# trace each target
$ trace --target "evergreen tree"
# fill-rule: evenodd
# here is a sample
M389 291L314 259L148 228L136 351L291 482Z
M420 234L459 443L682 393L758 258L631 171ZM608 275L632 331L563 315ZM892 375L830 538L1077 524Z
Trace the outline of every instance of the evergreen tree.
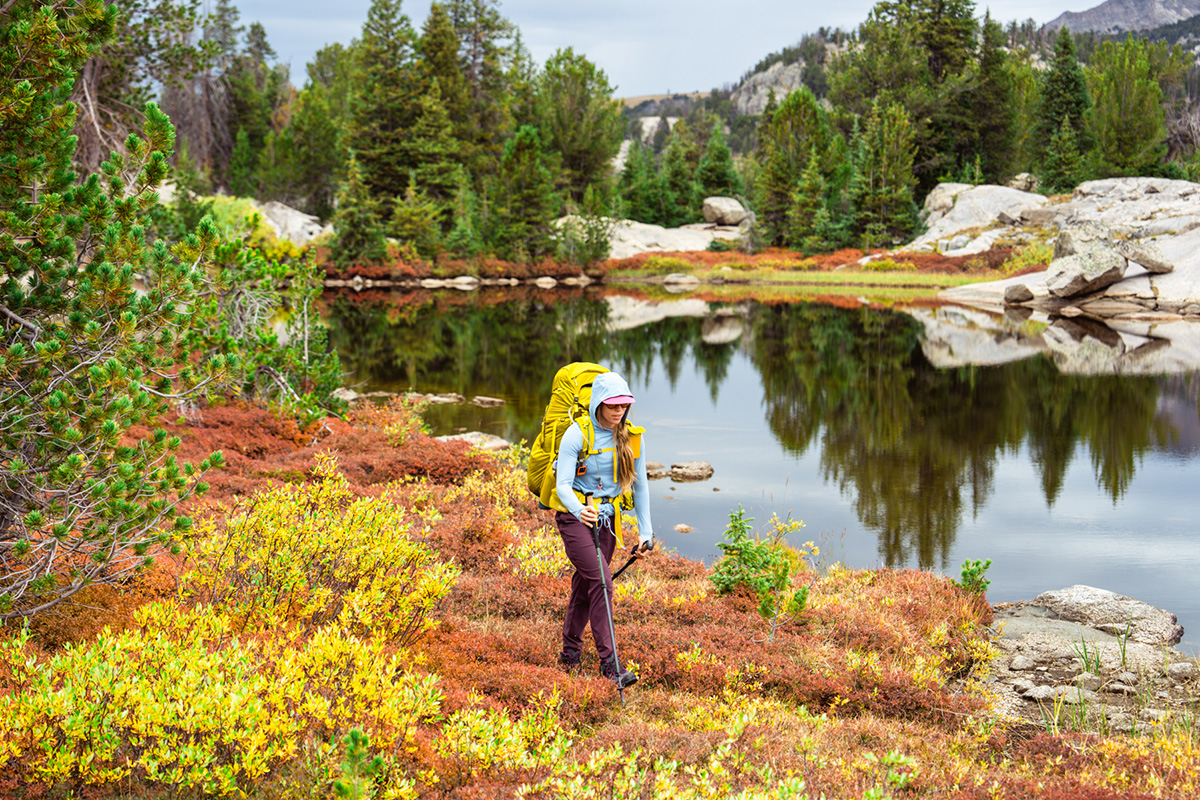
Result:
M694 179L694 171L690 168L687 160L688 130L685 125L681 130L679 121L672 131L662 161L661 173L663 188L664 214L664 225L673 227L699 220L700 195Z
M437 82L446 114L452 127L454 138L464 144L471 141L473 137L470 131L470 101L467 84L459 57L459 40L446 7L443 3L436 2L431 5L430 12L423 27L419 45L423 69L428 80Z
M792 205L789 211L789 224L786 241L789 246L809 252L819 252L826 249L817 234L818 213L825 209L826 195L825 197L826 183L821 171L815 147L810 148L809 158L794 195Z
M1165 115L1162 103L1163 93L1152 71L1146 40L1130 37L1121 43L1105 42L1096 50L1091 69L1091 94L1095 101L1088 118L1088 130L1095 145L1101 174L1119 176L1155 174L1167 153Z
M540 76L538 94L541 122L538 129L544 133L547 146L560 154L564 180L571 199L581 200L587 186L607 178L612 160L620 147L622 127L620 104L612 98L612 89L604 72L583 56L569 48L556 52L547 62Z
M722 195L726 196L739 194L743 191L742 181L734 166L731 152L725 142L721 122L716 122L713 127L698 166L695 178L703 196Z
M249 136L245 128L238 128L229 170L228 184L231 194L240 197L255 197L257 188L256 175L257 152L251 145Z
M363 178L362 171L355 156L351 155L347 169L347 182L339 196L333 223L335 238L333 257L334 264L343 269L358 265L380 264L386 259L387 247L379 210L380 204L372 195Z
M442 101L439 85L435 80L428 89L417 101L417 116L413 127L408 131L401 149L405 163L412 165L412 175L425 195L437 203L447 204L456 192L461 165L460 142L452 135L452 126L446 107Z
M1039 176L1042 190L1051 193L1072 191L1083 177L1083 160L1078 149L1075 130L1065 115L1058 131L1051 138L1039 171Z
M773 244L781 244L788 239L788 220L794 193L811 151L815 149L827 170L834 166L827 159L834 138L825 112L808 88L802 88L789 94L760 129L760 144L758 155L760 169L755 185L757 218L767 241Z
M445 4L459 41L459 55L469 97L469 130L472 136L468 152L471 160L467 164L469 171L476 176L489 174L495 171L511 129L507 99L511 96L510 73L511 62L516 56L516 47L509 44L514 35L514 25L500 13L498 0L448 0Z
M552 170L546 164L541 137L537 129L531 126L523 126L506 144L494 184L491 238L500 256L515 261L535 260L554 251L550 223L558 209Z
M913 163L921 191L928 191L947 173L974 158L977 136L970 95L975 80L971 70L966 68L974 46L974 22L971 16L972 4L963 0L907 0L877 4L859 30L860 46L849 50L833 61L829 75L831 102L842 111L865 117L876 99L898 103L905 108L913 122L917 153Z
M898 244L908 239L918 226L918 211L913 198L915 179L912 168L915 151L912 125L904 108L896 103L876 101L865 119L860 137L855 148L855 179L851 189L852 199L856 213L856 226L863 240L864 249L881 244Z
M421 256L427 259L434 259L443 250L443 241L440 222L441 208L420 189L414 179L409 184L404 195L395 201L391 222L391 233L401 244L410 246Z
M299 187L299 208L326 221L332 217L337 185L345 169L339 144L339 126L329 103L329 93L323 85L314 81L301 92L297 100L287 127L294 141L296 183Z
M655 167L652 151L639 140L633 140L630 145L624 168L617 185L623 202L623 213L625 217L645 223L668 225L665 200L666 190Z
M484 226L481 216L478 198L472 190L470 181L464 170L459 173L458 185L452 207L453 226L446 238L446 246L453 253L466 257L471 257L479 253L484 247L482 230Z
M190 330L203 323L194 310L196 288L203 283L217 235L210 221L170 251L162 240L148 246L143 233L155 191L167 174L174 131L158 107L147 105L142 133L126 139L124 151L105 162L103 180L94 174L77 183L73 168L75 110L66 102L80 67L117 29L116 8L97 2L9 3L0 17L0 311L4 316L0 400L0 619L29 616L54 607L92 583L119 584L152 562L156 552L169 551L190 520L177 515L177 504L202 488L190 467L181 470L171 453L180 443L160 430L138 439L131 426L153 422L177 401L193 397L204 380L227 366L226 360L195 360L184 342Z
M1001 26L992 19L989 12L983 21L978 67L978 83L972 94L974 105L974 115L978 132L978 143L976 151L980 156L984 181L996 183L1014 173L1013 168L1016 114L1011 71L1008 64L1008 54L1004 47L1005 38Z
M1089 142L1084 134L1084 120L1091 103L1084 72L1078 61L1073 37L1065 26L1060 29L1056 39L1054 56L1049 69L1042 74L1038 115L1038 137L1044 146L1060 128L1063 118L1067 118L1074 131L1081 151L1089 150Z
M404 191L413 165L405 151L406 132L412 127L417 115L417 99L422 89L413 52L416 37L407 16L401 13L401 0L372 0L357 53L360 73L351 109L351 117L347 132L347 143L359 164L362 179L374 197L390 200Z
M1040 158L1043 144L1040 138L1038 114L1041 102L1040 97L1041 82L1040 73L1024 53L1010 56L1007 60L1013 94L1014 146L1012 173L1033 172Z

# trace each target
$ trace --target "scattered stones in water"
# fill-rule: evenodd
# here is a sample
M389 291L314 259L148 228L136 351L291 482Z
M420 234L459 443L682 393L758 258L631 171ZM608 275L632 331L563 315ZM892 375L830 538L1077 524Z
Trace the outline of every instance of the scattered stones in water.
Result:
M668 475L675 482L687 482L702 481L712 477L714 470L710 463L706 461L692 461L688 462L672 463Z
M682 534L686 534L692 532L693 528L688 525L683 523L679 523L674 526L675 531Z
M498 407L506 405L506 403L503 399L485 396L481 396L477 395L472 398L470 402L474 405L481 407Z
M511 447L511 443L499 436L478 431L469 432L435 437L437 441L447 442L452 441L465 441L480 450L491 452L507 449Z

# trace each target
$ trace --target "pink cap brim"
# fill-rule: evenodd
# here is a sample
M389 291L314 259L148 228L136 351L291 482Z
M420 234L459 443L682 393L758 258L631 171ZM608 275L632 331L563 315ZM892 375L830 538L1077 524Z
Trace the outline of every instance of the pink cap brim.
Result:
M635 400L632 396L626 395L620 395L606 398L601 401L603 404L612 405L633 404Z

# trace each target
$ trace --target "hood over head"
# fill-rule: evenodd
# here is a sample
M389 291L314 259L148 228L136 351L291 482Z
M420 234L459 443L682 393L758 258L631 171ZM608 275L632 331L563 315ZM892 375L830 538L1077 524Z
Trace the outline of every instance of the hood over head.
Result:
M589 411L593 425L598 425L597 412L599 405L607 399L625 396L632 397L632 393L625 379L614 372L607 372L596 377L593 382Z

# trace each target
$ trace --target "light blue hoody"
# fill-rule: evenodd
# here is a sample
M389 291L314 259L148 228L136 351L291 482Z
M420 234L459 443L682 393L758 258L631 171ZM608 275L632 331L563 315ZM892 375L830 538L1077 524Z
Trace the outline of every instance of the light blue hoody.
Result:
M589 411L594 431L594 449L602 452L587 457L585 475L576 476L578 455L584 446L583 433L578 424L572 424L563 435L556 464L556 492L559 499L568 510L578 518L584 507L572 489L585 493L591 492L597 499L617 497L620 491L614 477L615 438L613 432L599 425L596 412L601 402L608 398L632 394L626 381L614 372L607 372L596 377L593 383ZM653 530L649 506L649 493L645 462L645 435L642 434L641 448L635 463L636 477L632 490L640 543L652 542ZM612 504L598 504L598 511L603 516L611 516L613 512Z

